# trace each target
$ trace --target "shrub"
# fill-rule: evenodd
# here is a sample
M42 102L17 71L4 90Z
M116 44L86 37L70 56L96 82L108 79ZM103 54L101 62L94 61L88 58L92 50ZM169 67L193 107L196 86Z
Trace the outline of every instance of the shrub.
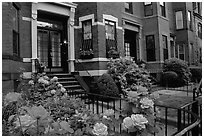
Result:
M120 83L122 89L126 89L131 87L135 85L140 85L146 87L150 87L150 83L149 74L144 68L140 68L133 60L124 58L120 58L112 60L107 64L108 68L108 72L115 81Z
M178 76L176 72L172 71L166 71L168 72L164 72L162 75L162 78L161 82L162 86L176 87L177 85Z
M164 62L164 72L171 71L175 72L176 74L177 72L178 78L177 80L178 86L182 86L186 84L187 84L188 81L190 81L191 74L190 72L190 68L189 70L187 63L185 61L175 58L171 58L173 59L169 59Z
M191 80L194 82L199 82L202 78L202 68L190 68L191 75L192 73Z
M97 80L97 84L99 91L99 93L105 96L119 97L120 96L118 88L116 84L112 78L109 74L106 73L104 74Z

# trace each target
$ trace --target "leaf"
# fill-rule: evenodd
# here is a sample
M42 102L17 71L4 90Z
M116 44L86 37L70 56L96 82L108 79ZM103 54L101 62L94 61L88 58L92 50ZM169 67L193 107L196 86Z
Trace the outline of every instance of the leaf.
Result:
M41 106L36 107L38 106L35 106L31 108L31 112L30 112L32 115L33 116L37 119L38 118L43 119L47 117L48 115L48 113L44 107L40 105Z
M8 123L9 123L14 119L15 115L11 115L8 119Z
M138 111L139 111L137 107L132 107L132 112L134 113L138 113Z
M12 92L10 93L8 93L5 97L6 102L9 102L7 103L18 101L21 95L20 93Z
M74 133L74 130L71 128L70 127L69 123L65 122L67 121L64 121L60 122L60 124L61 128L65 130L70 133Z
M74 134L76 136L82 136L83 135L83 131L82 131L79 129L77 129Z
M60 124L58 122L53 122L55 123L52 123L53 128L55 129L53 130L57 130L56 131L60 129Z

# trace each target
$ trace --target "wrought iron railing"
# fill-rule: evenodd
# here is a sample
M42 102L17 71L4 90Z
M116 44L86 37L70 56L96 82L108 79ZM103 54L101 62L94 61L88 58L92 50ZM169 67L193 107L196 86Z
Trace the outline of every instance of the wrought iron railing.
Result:
M92 77L92 76L87 69L85 69L85 68L82 62L81 62L77 59L75 59L75 63L76 62L81 65L82 68L84 72L85 70L86 72L90 77Z
M201 131L198 131L198 128L202 126L200 119L201 115L199 115L198 111L202 111L201 107L200 105L200 110L199 110L197 105L198 101L193 101L193 102L179 108L165 106L163 105L155 105L155 109L159 107L162 113L163 111L163 115L160 117L157 116L157 120L156 118L154 123L159 122L163 124L163 130L161 130L159 134L153 134L156 135L166 135L164 136L173 135L200 135ZM72 97L77 97L82 99L86 104L88 109L90 109L93 113L97 114L102 113L107 109L113 109L115 113L115 116L119 116L122 112L122 109L125 108L124 105L126 101L125 99L121 98L106 96L105 96L98 94L91 93L81 92L70 91L69 94ZM115 128L115 132L121 133L121 125L119 128ZM173 117L172 117L168 114L172 113L172 109L177 114ZM174 129L174 131L172 131L172 126Z

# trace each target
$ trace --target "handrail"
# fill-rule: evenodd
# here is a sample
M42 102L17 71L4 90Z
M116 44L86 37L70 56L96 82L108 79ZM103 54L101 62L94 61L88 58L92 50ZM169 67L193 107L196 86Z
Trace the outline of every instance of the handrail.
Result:
M85 70L90 77L92 77L92 76L87 69L85 69L83 64L77 59L75 59L76 62L77 60L78 64L79 62L82 67L84 71Z
M192 115L193 115L194 120L193 121L193 122L178 132L175 133L171 136L182 136L183 135L195 127L200 124L201 121L198 116L194 113L185 109L178 109L186 112L187 112Z

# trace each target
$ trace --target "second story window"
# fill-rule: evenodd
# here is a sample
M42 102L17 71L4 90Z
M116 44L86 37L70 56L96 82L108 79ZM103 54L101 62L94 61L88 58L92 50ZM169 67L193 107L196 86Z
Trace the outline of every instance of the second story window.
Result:
M125 7L125 12L133 14L133 9L132 2L126 2L124 3Z
M198 23L198 27L196 28L198 28L197 33L198 31L198 37L202 39L202 24L200 23Z
M176 14L176 29L183 29L183 15L182 11L177 11Z
M19 9L13 2L13 11L12 9L13 15L13 20L12 18L13 26L13 53L18 56L20 56L19 40Z
M116 23L108 20L105 20L105 28L106 44L106 49L107 57L109 57L109 54L108 53L112 51L116 51L117 49L116 33Z
M192 29L192 22L191 11L188 11L188 27L191 31Z
M164 17L166 17L165 4L164 2L160 2L161 15Z
M144 12L145 16L152 16L153 14L153 9L152 2L144 2Z

